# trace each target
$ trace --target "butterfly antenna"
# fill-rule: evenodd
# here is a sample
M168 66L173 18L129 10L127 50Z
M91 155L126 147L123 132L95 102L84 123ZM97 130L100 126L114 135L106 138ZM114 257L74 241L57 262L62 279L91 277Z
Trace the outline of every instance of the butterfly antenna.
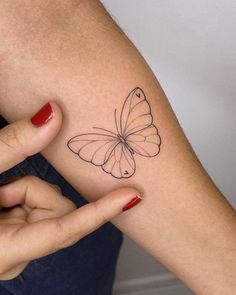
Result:
M116 108L114 111L115 123L118 135L119 133L120 135L120 132L118 128L117 118L117 114L116 110L117 112Z
M112 135L116 137L117 135L113 132L103 128L98 127L94 127L92 128L97 129L105 131L112 134Z

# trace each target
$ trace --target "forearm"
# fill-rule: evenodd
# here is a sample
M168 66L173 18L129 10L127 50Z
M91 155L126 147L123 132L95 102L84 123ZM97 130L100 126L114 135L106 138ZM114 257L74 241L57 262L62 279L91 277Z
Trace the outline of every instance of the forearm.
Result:
M127 38L114 23L97 1L79 1L65 7L56 5L49 1L48 10L35 9L29 26L17 26L18 34L11 34L16 27L14 15L10 21L2 16L1 36L5 41L0 50L2 58L0 65L2 76L0 82L1 112L10 122L30 114L46 101L54 99L61 105L64 115L64 123L60 134L43 153L46 157L67 180L89 200L95 200L105 193L115 188L125 186L133 186L138 188L144 197L142 203L136 208L116 219L112 222L143 247L172 271L198 294L232 294L236 289L234 278L236 271L236 228L235 211L218 190L199 163L190 147L158 82L142 57ZM117 179L102 169L84 161L68 149L67 144L70 138L79 134L94 132L93 126L105 128L116 133L114 118L114 109L120 112L127 94L137 86L141 87L145 93L153 116L153 123L157 128L162 139L160 153L152 157L143 157L134 153L135 173L129 178ZM10 29L7 34L3 35L3 24Z

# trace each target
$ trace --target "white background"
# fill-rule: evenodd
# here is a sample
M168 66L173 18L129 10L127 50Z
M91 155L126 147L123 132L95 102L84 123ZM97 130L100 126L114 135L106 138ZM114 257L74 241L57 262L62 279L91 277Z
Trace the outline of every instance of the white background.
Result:
M141 52L158 78L185 132L195 151L206 169L221 190L236 208L236 84L236 0L118 0L103 0L104 5ZM116 287L115 294L132 294L139 295L166 294L182 295L191 293L176 284L175 280L166 269L127 239L122 249L117 272ZM172 287L157 289L151 289L173 284ZM128 293L133 289L134 293Z

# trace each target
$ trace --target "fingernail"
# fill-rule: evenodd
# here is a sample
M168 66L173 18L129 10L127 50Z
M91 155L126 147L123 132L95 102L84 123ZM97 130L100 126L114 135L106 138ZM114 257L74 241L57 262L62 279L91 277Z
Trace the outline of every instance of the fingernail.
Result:
M34 126L39 127L45 124L52 118L54 114L51 106L50 103L47 103L31 118L31 121Z
M126 210L130 209L136 205L140 202L141 202L142 198L138 195L137 196L130 200L122 209L122 211L126 211Z

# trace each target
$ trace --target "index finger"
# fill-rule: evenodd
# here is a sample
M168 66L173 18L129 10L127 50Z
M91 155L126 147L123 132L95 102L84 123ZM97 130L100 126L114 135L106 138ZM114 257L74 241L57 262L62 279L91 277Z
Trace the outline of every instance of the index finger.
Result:
M11 267L17 264L39 258L48 255L73 244L77 242L82 238L113 218L123 212L122 209L130 201L137 204L141 199L141 197L136 196L138 192L134 189L130 188L123 188L110 193L97 201L86 205L64 216L57 218L43 220L20 227L15 227L11 234L10 245L9 250L4 257L5 261L10 262Z

